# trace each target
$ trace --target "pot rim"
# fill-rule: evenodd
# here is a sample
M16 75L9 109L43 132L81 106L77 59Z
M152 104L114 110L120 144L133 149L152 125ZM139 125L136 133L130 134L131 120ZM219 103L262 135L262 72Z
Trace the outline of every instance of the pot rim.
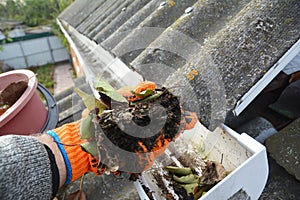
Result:
M1 83L1 78L6 77L4 76L24 75L28 78L28 85L26 89L18 100L8 109L0 116L0 128L10 121L13 118L19 113L32 97L34 94L36 90L37 86L37 79L35 75L32 71L24 69L19 69L21 70L14 70L0 74L0 85Z

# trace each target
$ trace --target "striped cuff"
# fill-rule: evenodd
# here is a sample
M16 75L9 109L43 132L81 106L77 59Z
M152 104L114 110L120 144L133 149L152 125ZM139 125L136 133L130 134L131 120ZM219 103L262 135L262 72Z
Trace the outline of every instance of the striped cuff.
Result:
M47 131L47 134L51 136L57 144L59 149L60 149L62 155L66 166L66 171L67 175L65 185L69 184L71 182L72 178L72 170L71 165L66 152L65 149L58 136L53 130L49 130L51 131Z

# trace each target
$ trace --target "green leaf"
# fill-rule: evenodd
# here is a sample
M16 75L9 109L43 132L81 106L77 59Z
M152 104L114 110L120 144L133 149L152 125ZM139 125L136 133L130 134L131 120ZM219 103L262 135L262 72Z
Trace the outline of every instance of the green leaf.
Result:
M81 145L82 148L87 152L94 156L98 156L97 144L96 141L91 141L93 142L86 142L82 144Z
M95 89L96 89L101 93L103 93L112 99L119 102L128 102L126 98L124 97L108 83L104 80L101 78L97 78L99 79L95 81L94 84Z
M144 98L149 96L153 94L154 92L154 90L148 89L145 90L139 93L136 93L132 91L132 93L136 95L137 96Z
M191 183L189 184L181 184L181 186L185 189L187 194L193 194L194 192L195 187L199 186L198 185L198 183Z
M84 92L78 88L75 88L74 90L82 99L85 105L89 110L93 110L95 107L95 100L96 100L94 96L92 95L90 95Z
M93 137L94 135L91 131L92 117L93 116L89 115L87 117L82 119L80 125L80 129L81 139L88 139Z
M106 106L103 104L92 95L90 95L84 92L78 88L75 88L74 90L82 99L87 109L91 111L91 110L95 109L95 107L99 108L99 113L102 113L105 108L106 110Z
M152 95L139 100L134 102L130 102L130 105L135 105L139 103L143 103L154 100L158 98L159 98L162 93L160 92L158 92Z

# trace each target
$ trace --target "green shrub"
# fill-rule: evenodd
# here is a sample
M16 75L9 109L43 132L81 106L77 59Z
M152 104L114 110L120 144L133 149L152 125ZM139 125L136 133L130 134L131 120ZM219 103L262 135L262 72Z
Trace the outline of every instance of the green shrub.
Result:
M36 75L39 83L43 85L45 87L53 94L54 94L54 87L55 83L54 78L54 65L52 64L48 64L41 66L37 67L33 67L29 69L34 72Z

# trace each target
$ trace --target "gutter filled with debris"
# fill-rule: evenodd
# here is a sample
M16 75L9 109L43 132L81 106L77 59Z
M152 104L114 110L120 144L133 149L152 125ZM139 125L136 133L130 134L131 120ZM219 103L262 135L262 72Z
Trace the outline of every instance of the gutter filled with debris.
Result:
M258 199L263 190L267 180L268 174L268 168L267 157L265 147L246 134L245 133L239 134L228 127L224 125L211 132L202 125L199 122L194 129L184 132L182 136L169 146L163 155L157 159L152 169L142 174L139 180L135 182L137 188L141 199L150 200L189 199L230 199L242 192L247 198L254 199ZM186 170L190 169L191 173L187 173L179 177L179 182L176 172L170 172L167 166L173 166L182 170ZM188 180L189 174L192 179ZM174 176L177 177L174 181Z

